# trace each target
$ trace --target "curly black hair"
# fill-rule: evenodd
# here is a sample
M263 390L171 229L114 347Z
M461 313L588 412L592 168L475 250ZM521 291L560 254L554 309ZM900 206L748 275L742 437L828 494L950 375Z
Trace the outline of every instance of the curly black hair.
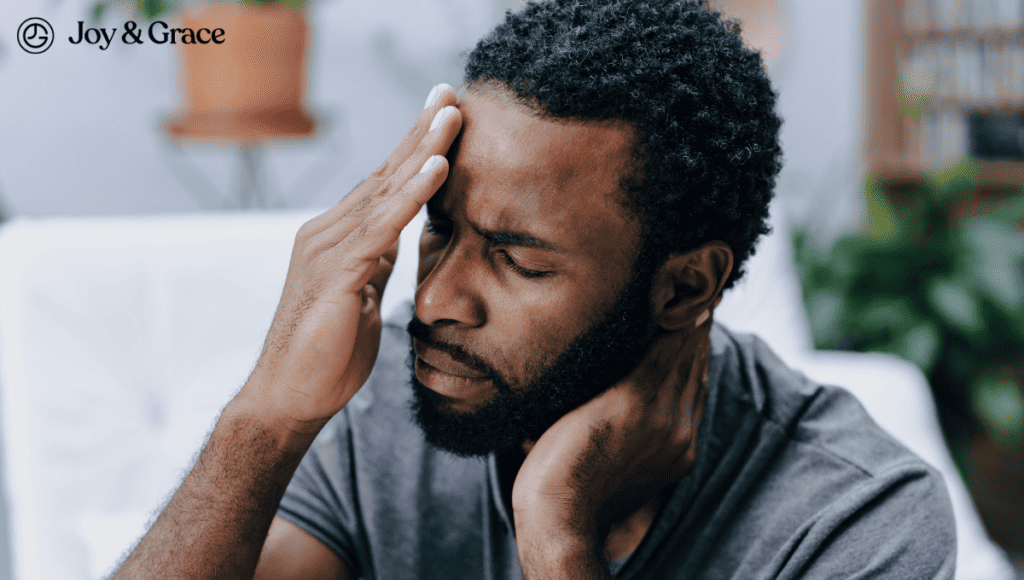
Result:
M504 22L479 41L468 57L465 80L466 86L496 85L507 89L515 99L541 116L580 121L622 119L635 129L634 171L623 179L623 188L646 233L641 256L658 265L671 253L684 253L716 238L731 246L735 265L724 286L729 289L743 275L742 265L753 252L758 237L771 231L766 222L776 177L782 165L778 137L781 121L775 110L776 99L759 53L743 46L738 23L726 20L702 0L546 0L527 4L521 12L507 12Z

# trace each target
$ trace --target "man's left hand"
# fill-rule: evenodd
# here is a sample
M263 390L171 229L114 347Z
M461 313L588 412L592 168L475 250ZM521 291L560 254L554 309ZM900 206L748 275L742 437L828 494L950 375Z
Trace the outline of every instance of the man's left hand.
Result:
M632 373L597 397L562 417L539 438L528 454L515 480L512 497L519 550L528 579L530 569L563 574L586 559L586 568L596 565L603 569L603 545L609 529L652 500L671 483L684 476L693 466L696 454L696 437L707 393L707 373L710 354L709 321L690 332L676 331L658 336L644 359ZM568 577L603 577L585 573Z

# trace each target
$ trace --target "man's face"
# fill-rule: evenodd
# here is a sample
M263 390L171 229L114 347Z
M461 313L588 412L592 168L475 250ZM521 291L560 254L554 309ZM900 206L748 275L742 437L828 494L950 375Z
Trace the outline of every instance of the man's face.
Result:
M471 92L462 100L463 131L452 153L449 181L428 204L428 221L421 238L415 317L409 327L413 345L414 412L429 442L464 456L511 450L537 437L560 417L600 393L635 367L653 334L650 310L650 271L634 277L632 268L639 249L639 225L622 203L620 185L630 150L631 129L620 123L571 123L540 119L499 92Z

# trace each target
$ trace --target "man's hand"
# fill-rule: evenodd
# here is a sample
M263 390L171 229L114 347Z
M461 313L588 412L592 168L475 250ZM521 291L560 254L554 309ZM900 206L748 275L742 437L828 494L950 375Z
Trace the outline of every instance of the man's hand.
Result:
M259 403L265 417L298 434L315 434L330 417L337 413L366 381L377 356L381 330L380 301L397 255L399 234L444 181L449 167L443 157L461 128L461 116L455 105L455 91L446 85L439 85L440 94L425 109L408 135L383 164L335 207L306 223L298 232L282 297L257 365L242 394Z
M462 121L451 86L439 85L408 135L379 169L333 208L304 225L297 236L281 301L256 368L238 395L226 406L192 470L144 537L115 574L114 579L139 578L209 579L252 577L275 512L286 487L306 450L321 427L349 401L368 376L376 358L381 329L379 302L396 256L398 235L445 180L449 166L443 156L460 130ZM315 564L321 577L347 577L339 558ZM264 571L271 576L280 571L266 566Z
M709 321L688 334L678 331L658 336L644 360L628 377L587 403L564 416L542 435L527 455L513 486L513 502L520 555L526 577L602 578L608 573L603 561L604 544L609 528L651 501L669 484L683 477L693 466L696 454L696 434L702 416L707 390L707 371L710 358Z

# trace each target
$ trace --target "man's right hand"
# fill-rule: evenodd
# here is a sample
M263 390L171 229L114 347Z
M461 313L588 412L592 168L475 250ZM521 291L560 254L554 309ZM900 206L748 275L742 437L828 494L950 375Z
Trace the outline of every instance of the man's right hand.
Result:
M447 178L448 166L444 156L461 128L462 120L452 87L439 85L408 135L379 169L332 209L305 224L297 236L281 301L256 368L237 396L226 406L197 461L150 529L114 574L116 580L131 578L175 578L179 579L252 578L278 504L304 453L321 427L349 401L369 375L377 353L381 329L379 302L396 256L399 233ZM340 559L310 535L284 522L269 544L272 553L320 555L315 565L295 568L290 557L279 558L270 553L261 566L261 577L289 578L308 573L310 577L348 578Z
M456 106L455 90L443 83L428 95L427 105L404 140L375 172L359 185L336 206L303 225L297 235L281 300L255 370L238 396L254 406L262 420L277 432L307 440L348 402L369 376L378 352L381 329L380 299L396 258L400 232L443 183L449 170L444 156L461 129L462 117Z

